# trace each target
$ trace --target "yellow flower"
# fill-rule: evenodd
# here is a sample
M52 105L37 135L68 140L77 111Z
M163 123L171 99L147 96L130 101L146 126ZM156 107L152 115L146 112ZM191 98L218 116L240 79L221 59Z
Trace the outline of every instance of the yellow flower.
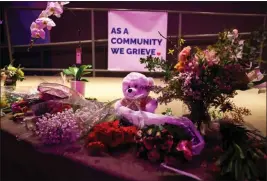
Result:
M168 49L168 54L169 54L173 55L174 51L174 49Z
M14 67L10 65L9 64L8 69L9 71L13 71L16 72L17 70L18 69Z
M24 77L24 73L21 69L17 69L17 73L20 77Z
M178 70L180 72L184 70L184 62L178 62L175 66L174 68Z
M8 103L5 96L1 96L0 104L0 108L4 108L8 106Z

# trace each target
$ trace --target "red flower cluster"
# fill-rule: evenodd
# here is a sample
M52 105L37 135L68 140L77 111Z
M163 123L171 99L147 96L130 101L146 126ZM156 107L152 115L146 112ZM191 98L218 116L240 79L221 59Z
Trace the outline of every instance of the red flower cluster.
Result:
M190 141L184 140L177 141L166 129L164 129L153 134L153 128L150 129L141 131L142 130L139 130L136 136L136 141L138 145L138 149L137 156L140 157L145 157L151 161L154 162L159 162L166 161L172 159L172 158L177 160L177 157L182 157L186 159L187 160L191 160L192 158L192 144Z
M134 126L128 126L126 127L120 126L120 121L118 120L114 120L116 121L109 122L105 122L95 125L92 130L89 134L88 133L86 146L89 152L89 154L95 154L100 153L105 151L109 148L114 148L120 145L125 144L133 143L135 142L134 138L138 129Z
M48 113L53 114L57 113L58 112L62 112L67 109L70 109L71 107L71 105L66 103L49 102L48 102L47 107L47 109Z

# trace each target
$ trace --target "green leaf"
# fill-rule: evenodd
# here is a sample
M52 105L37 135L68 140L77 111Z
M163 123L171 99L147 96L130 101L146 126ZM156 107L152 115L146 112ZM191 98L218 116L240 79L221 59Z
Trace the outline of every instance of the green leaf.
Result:
M92 73L90 72L84 72L83 71L82 76L87 75Z
M76 75L76 80L80 80L83 74L85 69L87 69L88 65L83 65L79 67Z
M235 148L239 151L240 155L240 158L243 159L245 158L244 154L242 150L239 146L239 144L238 146L235 142L234 144Z
M248 180L251 180L251 176L250 171L247 165L244 165L244 169L245 175L246 175Z
M235 160L230 160L230 164L229 162L226 172L227 173L233 172L232 171L233 165L233 161Z
M78 68L76 67L69 67L70 72L71 71L74 76L76 76L77 72L78 72Z
M235 180L240 180L241 175L240 171L241 173L241 160L239 159L238 158L235 162L235 173L234 171L235 176Z
M73 73L68 69L64 69L63 72L64 74L69 75L73 75Z
M80 81L89 82L87 79L80 79Z
M253 175L253 176L258 177L259 175L258 171L257 170L256 165L250 160L247 161L248 165L248 166L251 171Z
M234 152L233 153L234 149L230 146L225 153L221 156L220 157L216 162L215 164L218 165L222 165L225 160L226 162L227 158L228 160L229 158Z

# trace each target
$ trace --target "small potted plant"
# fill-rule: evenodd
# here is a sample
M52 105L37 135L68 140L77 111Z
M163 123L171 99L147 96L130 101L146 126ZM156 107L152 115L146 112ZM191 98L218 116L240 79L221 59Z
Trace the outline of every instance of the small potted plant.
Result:
M21 81L25 80L24 79L24 73L20 67L19 65L17 68L10 64L11 65L9 65L5 67L1 70L1 78L4 82L4 86L10 86L15 87L18 80Z
M90 65L83 65L79 67L74 66L72 67L67 68L69 69L64 69L63 72L66 76L71 76L71 88L75 90L80 93L80 94L84 96L85 94L85 90L86 82L88 82L88 80L83 78L82 77L87 74L88 74L92 73L88 71L85 71L93 66Z

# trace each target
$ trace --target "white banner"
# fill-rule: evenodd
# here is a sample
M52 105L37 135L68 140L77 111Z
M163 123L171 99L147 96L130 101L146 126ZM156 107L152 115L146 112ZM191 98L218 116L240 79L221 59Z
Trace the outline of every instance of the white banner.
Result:
M165 59L166 59L166 45L167 41L157 33L159 32L165 37L167 37L167 25L168 17L167 12L159 12L125 11L110 11L108 15L108 69L111 70L139 71L147 71L144 67L144 65L140 63L140 58L150 55Z

